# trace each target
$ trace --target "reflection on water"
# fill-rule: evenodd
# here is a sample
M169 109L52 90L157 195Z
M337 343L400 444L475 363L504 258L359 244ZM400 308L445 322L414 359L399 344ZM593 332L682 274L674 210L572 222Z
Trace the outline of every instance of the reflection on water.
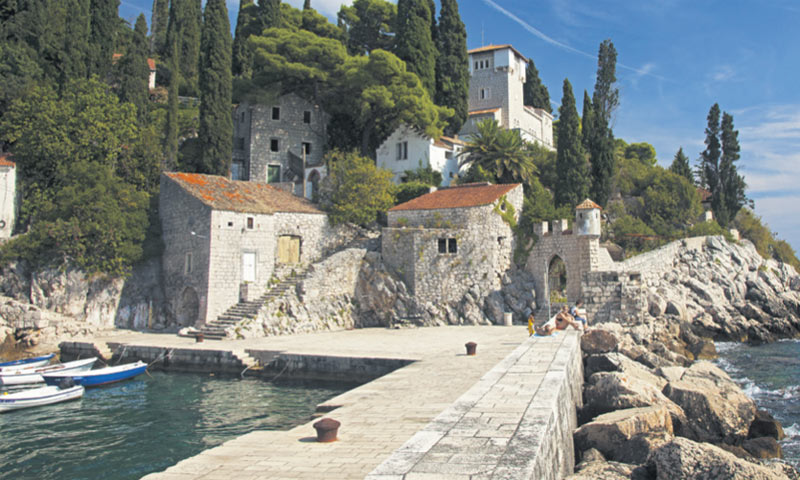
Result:
M284 430L307 421L317 405L355 385L294 382L269 383L258 379L244 379L156 372L130 381L86 391L82 400L1 414L0 420L0 480L11 479L105 479L112 480L137 479L149 473L163 470L183 459L253 430Z

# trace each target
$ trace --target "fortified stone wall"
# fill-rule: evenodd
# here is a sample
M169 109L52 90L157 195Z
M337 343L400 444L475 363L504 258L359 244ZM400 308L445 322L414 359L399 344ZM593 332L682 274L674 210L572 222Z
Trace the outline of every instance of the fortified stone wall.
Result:
M637 323L642 320L643 315L647 308L646 292L643 284L642 277L639 273L626 271L614 272L588 272L583 275L583 297L588 318L591 323L598 323L612 321L623 323Z
M687 250L701 250L706 240L706 237L693 237L670 243L655 250L632 257L622 262L615 264L615 270L622 272L639 272L645 284L650 285L666 273L673 270L680 254Z
M208 295L209 262L211 222L211 209L182 189L177 183L162 175L160 189L159 208L164 246L163 258L164 286L168 316L181 326L194 325L198 318L206 318Z

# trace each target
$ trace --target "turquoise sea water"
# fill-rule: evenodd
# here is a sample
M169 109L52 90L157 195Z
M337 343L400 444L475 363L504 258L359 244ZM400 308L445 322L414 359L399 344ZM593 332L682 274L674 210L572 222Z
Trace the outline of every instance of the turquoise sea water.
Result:
M796 467L800 467L800 340L784 340L775 343L756 346L728 342L716 344L720 357L717 361L718 365L725 370L760 407L765 409L781 422L787 436L781 443L785 459Z
M308 421L316 405L355 386L285 381L276 384L253 378L240 379L199 375L155 372L126 382L87 390L82 400L0 414L0 479L72 480L87 479L120 480L137 479L151 472L161 471L183 459L253 430L284 430Z

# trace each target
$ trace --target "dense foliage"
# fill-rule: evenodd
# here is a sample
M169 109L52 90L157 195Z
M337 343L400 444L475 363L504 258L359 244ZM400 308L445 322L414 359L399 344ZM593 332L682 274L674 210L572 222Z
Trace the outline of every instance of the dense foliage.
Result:
M571 85L566 78L563 84L563 94L559 114L559 135L557 143L555 201L558 206L567 206L574 207L588 196L590 183L589 172L589 167L582 144L580 130L580 122Z
M529 58L526 69L526 79L523 88L523 100L525 105L546 110L549 113L553 112L550 104L549 93L546 86L542 82L533 60Z

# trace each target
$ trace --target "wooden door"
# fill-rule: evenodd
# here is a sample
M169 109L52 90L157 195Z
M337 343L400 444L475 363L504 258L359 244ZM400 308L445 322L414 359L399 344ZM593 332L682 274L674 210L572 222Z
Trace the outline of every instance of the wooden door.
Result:
M242 282L255 282L256 278L256 254L253 252L242 252Z
M298 263L300 259L300 237L292 236L279 236L278 241L278 263Z

